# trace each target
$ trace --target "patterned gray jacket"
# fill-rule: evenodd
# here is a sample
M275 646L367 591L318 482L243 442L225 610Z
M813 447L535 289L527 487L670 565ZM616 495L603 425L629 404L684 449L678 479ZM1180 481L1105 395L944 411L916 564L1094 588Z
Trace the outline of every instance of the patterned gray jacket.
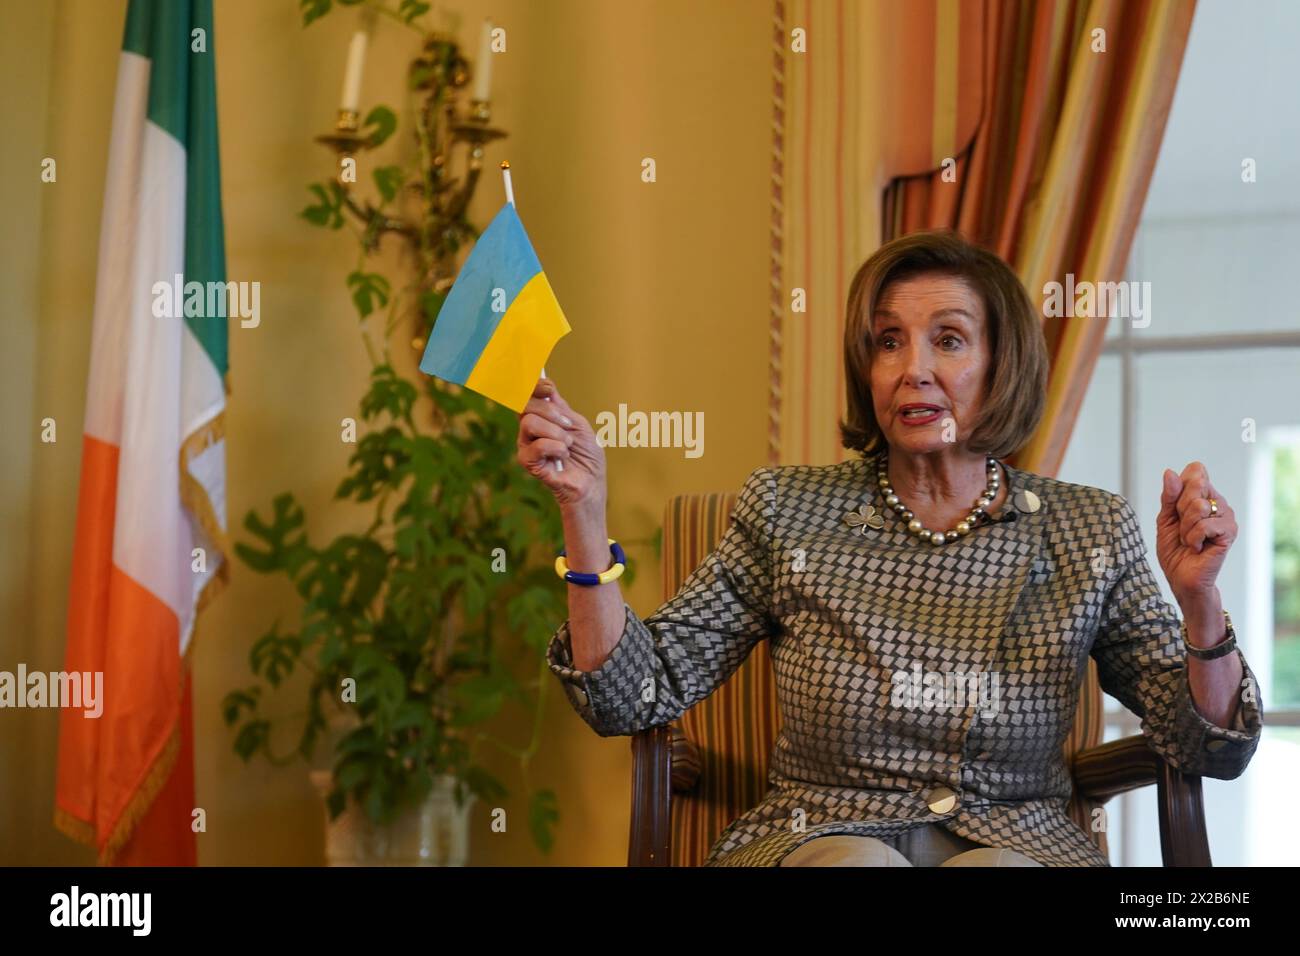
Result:
M625 629L609 657L590 673L574 669L567 619L547 647L548 662L579 715L601 736L626 735L672 721L723 683L761 639L768 639L783 724L772 754L769 794L720 834L705 865L774 865L804 841L834 832L888 837L931 822L987 846L1017 850L1048 866L1108 866L1108 860L1065 812L1072 785L1060 748L1071 727L1089 655L1096 660L1102 688L1137 715L1156 752L1184 772L1230 780L1242 774L1261 739L1261 705L1253 673L1238 649L1246 681L1234 728L1219 728L1199 714L1191 698L1177 616L1153 579L1135 512L1119 495L1006 467L1009 505L958 541L936 547L917 540L881 500L872 457L832 465L759 467L745 481L724 537L673 597L643 621L625 604ZM883 527L850 526L845 515L868 504L883 512Z

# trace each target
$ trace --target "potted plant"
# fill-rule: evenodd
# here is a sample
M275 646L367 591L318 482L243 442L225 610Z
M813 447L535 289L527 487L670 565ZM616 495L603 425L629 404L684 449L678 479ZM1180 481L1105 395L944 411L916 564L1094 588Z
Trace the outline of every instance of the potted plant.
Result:
M548 853L558 812L554 793L530 779L549 678L544 646L565 613L564 586L551 567L563 529L552 497L514 461L518 420L514 412L463 388L419 374L410 353L393 356L393 338L421 347L436 319L462 247L477 236L449 182L438 124L448 89L465 84L466 73L454 43L425 31L421 55L411 66L411 87L425 97L417 115L415 170L381 165L371 173L379 200L361 207L343 179L310 185L317 202L301 213L312 224L337 231L349 216L361 220L359 266L346 277L372 367L359 407L356 446L334 496L369 508L369 521L326 542L309 538L302 504L289 492L277 496L266 513L250 509L235 554L257 573L285 575L301 601L295 622L275 622L252 646L249 662L256 681L226 695L224 721L235 730L234 749L246 761L260 755L277 764L307 760L324 748L330 765L312 777L327 801L330 862L463 864L467 847L466 816L474 797L495 807L511 793L480 761L480 747L493 746L517 759L532 840ZM396 295L387 277L365 270L365 260L391 232L409 239L417 258L411 281ZM293 731L267 712L268 699L293 676L306 683L304 708ZM523 745L499 740L484 728L512 702L532 711L532 731ZM371 150L389 138L398 123L392 110L378 105L345 147ZM329 11L329 0L304 5L305 23ZM419 15L418 4L387 13L409 24Z

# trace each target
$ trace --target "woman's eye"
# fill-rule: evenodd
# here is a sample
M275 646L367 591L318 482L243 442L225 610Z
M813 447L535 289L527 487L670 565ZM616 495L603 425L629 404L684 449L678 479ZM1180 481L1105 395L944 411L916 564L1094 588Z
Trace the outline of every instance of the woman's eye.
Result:
M956 335L948 334L942 337L940 341L942 346L947 349L952 349L959 348L961 344L961 340Z
M890 335L885 335L877 339L877 347L883 350L892 350L896 345L896 340L894 336Z

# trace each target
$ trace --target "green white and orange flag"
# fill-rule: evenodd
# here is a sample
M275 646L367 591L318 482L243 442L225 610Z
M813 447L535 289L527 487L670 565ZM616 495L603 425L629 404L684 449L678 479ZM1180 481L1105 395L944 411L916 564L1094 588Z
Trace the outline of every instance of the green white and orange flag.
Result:
M188 653L194 638L196 615L226 575L224 410L227 390L227 309L175 310L154 287L225 282L225 269L219 171L211 0L130 0L118 73L100 238L74 556L69 600L66 671L103 673L103 712L96 720L75 707L61 710L55 821L66 833L96 845L103 864L194 865L193 762Z

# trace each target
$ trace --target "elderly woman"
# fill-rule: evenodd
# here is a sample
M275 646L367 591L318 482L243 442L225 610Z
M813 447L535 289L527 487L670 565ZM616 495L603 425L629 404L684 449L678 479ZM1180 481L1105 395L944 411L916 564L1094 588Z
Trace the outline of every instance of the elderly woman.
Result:
M1155 543L1160 564L1183 619L1160 597L1134 511L1119 495L1022 471L1002 461L1029 440L1043 409L1048 360L1038 317L1018 277L999 258L950 234L924 232L887 243L865 262L851 283L844 343L849 413L840 426L844 445L862 455L839 465L760 467L748 475L723 539L670 600L643 621L627 605L616 582L622 550L607 538L605 460L590 426L544 378L521 416L517 460L553 492L563 516L570 616L552 638L547 657L579 715L600 735L626 735L673 720L726 681L759 640L769 640L782 721L766 798L727 827L708 854L708 865L1107 865L1107 859L1065 812L1072 785L1062 755L1090 655L1105 690L1138 716L1154 750L1182 772L1231 780L1242 773L1260 741L1261 721L1253 676L1236 642L1214 581L1238 530L1232 509L1199 463L1164 473Z

